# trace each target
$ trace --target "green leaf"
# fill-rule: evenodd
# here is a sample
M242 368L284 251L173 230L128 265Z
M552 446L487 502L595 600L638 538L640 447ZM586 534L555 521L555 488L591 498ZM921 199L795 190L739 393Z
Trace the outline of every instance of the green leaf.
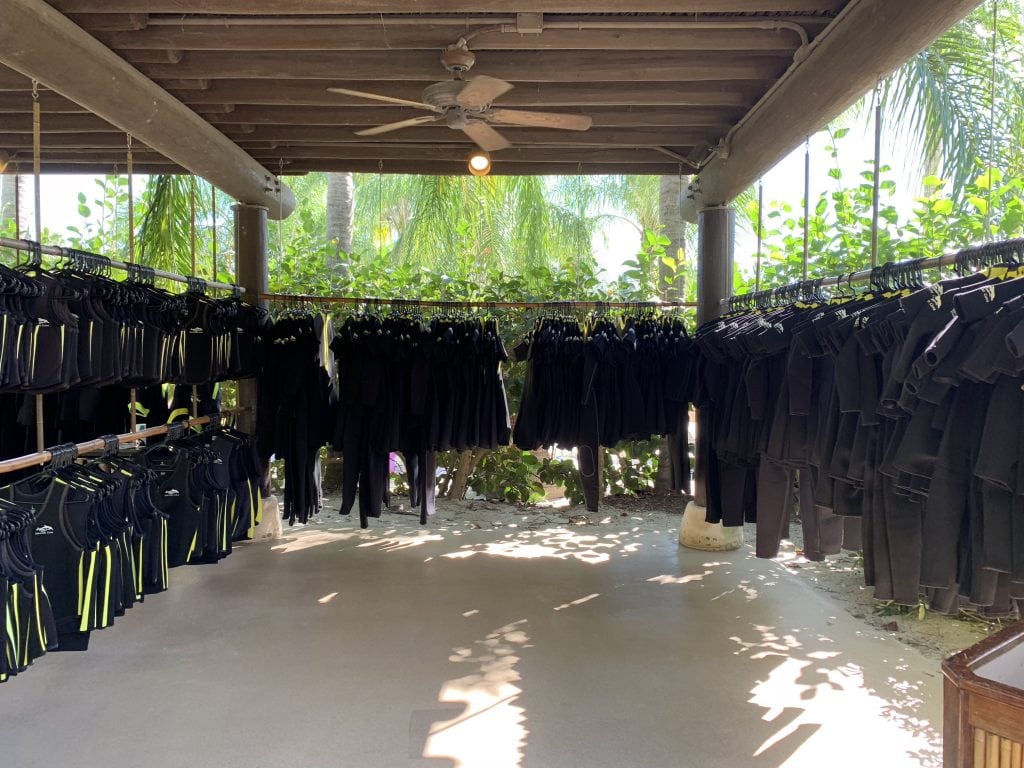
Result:
M83 204L78 204L78 214L83 218L89 218L91 215L91 209L87 206Z
M848 134L850 129L848 127L844 127L838 129L833 132L833 135L836 140L840 140Z

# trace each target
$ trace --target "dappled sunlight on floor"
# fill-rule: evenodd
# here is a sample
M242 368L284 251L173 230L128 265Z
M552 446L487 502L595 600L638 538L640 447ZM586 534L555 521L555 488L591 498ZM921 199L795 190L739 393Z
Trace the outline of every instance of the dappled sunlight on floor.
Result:
M473 673L447 681L442 687L438 701L445 703L462 703L465 710L452 719L433 724L423 752L424 758L447 758L453 760L453 767L519 768L528 733L524 708L518 705L521 675L516 669L521 649L528 648L527 621L523 619L496 629L471 647L455 647L448 661L458 665L477 665Z
M563 668L569 658L602 694L636 697L658 684L658 664L679 664L679 683L707 693L695 713L723 724L722 739L732 741L729 761L706 762L716 767L814 768L844 764L845 755L886 768L940 768L941 741L937 711L941 674L917 658L908 664L903 647L871 629L831 614L832 607L787 570L792 563L757 560L749 546L729 553L701 553L679 548L669 526L623 517L613 525L511 522L483 529L473 521L433 520L422 529L413 518L362 531L342 520L304 527L270 548L276 553L293 553L319 547L346 555L380 552L383 564L408 552L432 579L479 579L480 589L449 609L466 620L488 622L453 647L447 661L458 670L435 679L441 690L411 754L454 768L545 766L554 763L530 763L549 751L559 721L550 699L562 700L562 689L579 685L571 676L562 679L545 664ZM660 629L651 638L664 653L633 676L605 680L607 663L590 639L630 649L656 616L665 618L680 642L667 644ZM695 761L663 764L704 765L701 755L715 755L715 737L702 741L705 725L665 740L697 738ZM345 594L323 589L313 595L319 604L346 604ZM581 709L602 713L602 708L581 701ZM446 639L443 650L458 642L461 632ZM643 759L641 746L636 766L655 765ZM512 598L506 591L530 584ZM482 638L477 632L501 624ZM695 711L683 705L683 720ZM686 634L697 625L699 636Z
M550 528L542 531L525 531L505 535L499 540L461 546L458 552L447 553L444 557L456 559L470 557L480 554L502 557L531 559L538 558L572 559L591 564L606 563L613 554L628 554L637 551L642 545L638 542L623 543L623 538L629 533L607 534L602 537L596 535L584 534L566 528Z
M784 630L772 626L751 625L748 637L730 637L737 647L733 654L757 662L771 661L771 670L751 689L749 702L766 710L761 718L775 729L754 752L755 757L779 752L767 764L784 768L797 768L839 764L844 748L855 753L859 764L874 762L886 766L942 767L941 735L934 726L918 715L924 683L920 680L909 680L875 669L869 673L861 665L844 660L843 645L824 635L809 637L799 628Z

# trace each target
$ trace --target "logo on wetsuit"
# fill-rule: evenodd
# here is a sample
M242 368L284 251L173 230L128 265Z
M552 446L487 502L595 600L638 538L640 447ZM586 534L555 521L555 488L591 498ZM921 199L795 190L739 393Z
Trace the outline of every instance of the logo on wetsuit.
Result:
M164 491L164 497L179 497L181 492L177 489L172 488Z
M54 531L53 527L49 525L44 525L39 527L35 531L35 535L53 535Z

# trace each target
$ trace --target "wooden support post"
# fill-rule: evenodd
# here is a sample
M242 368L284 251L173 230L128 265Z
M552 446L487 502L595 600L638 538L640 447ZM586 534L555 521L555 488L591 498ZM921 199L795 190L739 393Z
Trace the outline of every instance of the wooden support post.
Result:
M268 293L268 210L262 206L238 204L234 206L235 246L237 265L236 283L245 289L248 301L254 304L260 303L259 296ZM254 432L255 427L257 400L256 382L251 379L238 380L238 406L248 409L239 420L239 428L250 433Z
M730 206L702 209L698 218L698 296L697 319L699 325L721 316L722 299L731 296L735 237L735 211ZM742 528L726 528L720 524L710 524L705 521L707 502L707 465L702 456L706 447L703 442L709 438L701 413L698 411L696 438L697 445L694 484L694 501L687 505L680 527L679 543L690 548L705 550L731 550L742 546Z

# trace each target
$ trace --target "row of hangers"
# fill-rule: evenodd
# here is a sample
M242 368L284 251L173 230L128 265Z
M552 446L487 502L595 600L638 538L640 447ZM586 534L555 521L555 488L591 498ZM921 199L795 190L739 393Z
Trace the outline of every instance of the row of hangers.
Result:
M1013 267L1024 266L1024 238L969 247L951 256L934 259L923 258L880 265L871 269L865 276L863 272L853 272L841 275L833 281L822 278L799 281L779 287L732 297L727 302L727 313L732 314L783 307L802 302L820 303L832 300L848 300L873 296L875 292L888 293L906 290L917 290L927 285L924 275L924 268L951 265L957 275L965 275L979 270L1002 266ZM860 292L852 284L859 277L866 280L866 285ZM826 281L830 283L828 293L824 289Z

